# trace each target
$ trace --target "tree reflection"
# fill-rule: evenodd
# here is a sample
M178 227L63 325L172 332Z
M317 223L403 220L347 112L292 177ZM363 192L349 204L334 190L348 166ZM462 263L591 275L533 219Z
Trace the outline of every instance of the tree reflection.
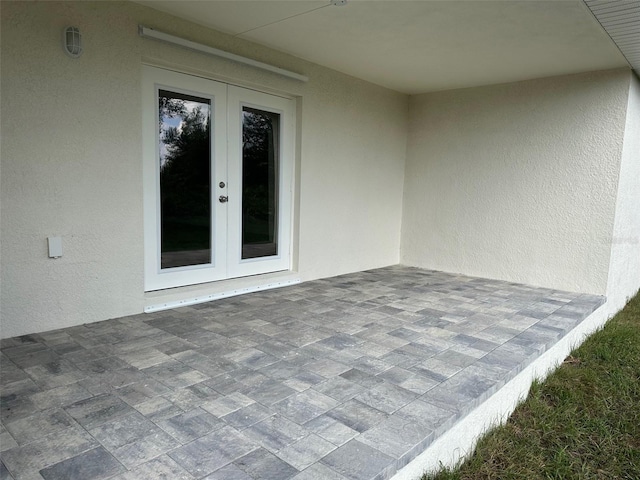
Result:
M201 102L161 96L159 103L161 143L161 156L160 181L162 225L161 229L162 245L162 252L198 250L209 250L211 245L210 236L211 214L210 157L211 131L209 105ZM208 263L208 257L196 263Z
M254 248L244 248L243 249L243 258L276 254L277 184L277 149L279 118L278 114L245 107L243 111L243 130L242 134L243 148L243 183L242 187L243 241L243 247L253 244ZM254 247L262 243L263 249Z
M211 107L208 100L161 90L159 98L161 228L161 253L172 252L172 265L165 265L163 256L163 267L206 263L210 260L211 236ZM277 254L277 168L279 129L279 114L244 107L242 113L242 182L241 186L243 259ZM193 260L196 251L202 251L202 258ZM185 254L177 261L177 251ZM185 260L187 253L190 260Z

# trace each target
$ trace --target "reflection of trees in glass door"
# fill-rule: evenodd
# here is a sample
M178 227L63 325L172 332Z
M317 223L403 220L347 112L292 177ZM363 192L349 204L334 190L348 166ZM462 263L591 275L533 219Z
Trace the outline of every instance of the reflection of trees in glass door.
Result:
M242 114L242 259L277 255L277 228L278 216L277 203L278 197L277 186L277 160L279 156L279 114L243 106Z
M168 268L192 265L207 264L211 262L211 177L210 172L211 146L211 100L159 89L158 95L159 111L160 212L161 262L161 268Z
M145 290L152 290L289 269L289 260L294 113L292 100L151 67L143 67L144 122Z

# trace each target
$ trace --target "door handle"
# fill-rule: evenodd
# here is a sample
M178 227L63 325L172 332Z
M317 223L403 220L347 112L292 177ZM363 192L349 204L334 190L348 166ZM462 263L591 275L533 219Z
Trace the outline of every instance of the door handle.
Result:
M219 196L219 201L220 203L224 203L228 202L228 196L224 196L223 195Z

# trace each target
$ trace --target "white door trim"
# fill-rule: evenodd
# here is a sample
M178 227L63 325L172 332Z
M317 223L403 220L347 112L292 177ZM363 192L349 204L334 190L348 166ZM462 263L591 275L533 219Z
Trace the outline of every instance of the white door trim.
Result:
M291 269L293 178L295 147L295 100L160 68L144 65L142 69L142 107L144 242L144 291L152 291ZM161 269L160 251L160 208L159 115L157 103L159 88L209 99L212 106L211 150L212 154L211 165L212 259L209 264ZM279 188L278 217L278 254L273 256L241 260L241 193L238 187L241 183L242 137L242 107L245 105L280 114L280 154L278 174ZM229 203L219 203L218 198L222 194L229 196ZM222 191L218 185L223 180L228 186Z

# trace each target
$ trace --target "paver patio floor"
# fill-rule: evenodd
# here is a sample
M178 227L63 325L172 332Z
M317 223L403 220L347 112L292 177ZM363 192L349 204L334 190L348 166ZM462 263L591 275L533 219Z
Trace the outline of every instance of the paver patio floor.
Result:
M2 341L1 369L2 425L0 432L0 479L206 479L210 480L289 479L373 480L390 478L465 414L475 408L602 304L605 298L398 266L367 271L151 314L143 314Z

